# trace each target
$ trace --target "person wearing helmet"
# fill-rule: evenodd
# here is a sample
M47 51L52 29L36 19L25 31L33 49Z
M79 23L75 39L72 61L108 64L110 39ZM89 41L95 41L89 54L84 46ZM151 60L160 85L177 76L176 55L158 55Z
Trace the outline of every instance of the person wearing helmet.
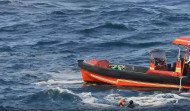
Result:
M129 103L130 104L126 107L133 108L135 107L132 99L131 101L130 99Z
M125 99L121 99L119 105L120 107L124 107L125 103Z

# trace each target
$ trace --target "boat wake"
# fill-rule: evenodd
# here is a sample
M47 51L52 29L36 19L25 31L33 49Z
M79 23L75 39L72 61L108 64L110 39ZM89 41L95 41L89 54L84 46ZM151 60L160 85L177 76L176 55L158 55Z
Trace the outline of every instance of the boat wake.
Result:
M80 84L84 82L81 80L53 80L51 79L47 81L43 81L35 83L37 85L50 85L63 84Z
M119 103L120 100L124 98L127 98L127 101L132 100L133 100L137 107L139 108L154 107L163 106L171 104L175 104L179 103L180 100L190 100L190 93L182 93L178 94L172 93L164 93L158 94L154 93L156 94L151 95L132 97L127 97L121 96L118 94L112 94L108 95L103 99L105 99L110 102L113 103Z

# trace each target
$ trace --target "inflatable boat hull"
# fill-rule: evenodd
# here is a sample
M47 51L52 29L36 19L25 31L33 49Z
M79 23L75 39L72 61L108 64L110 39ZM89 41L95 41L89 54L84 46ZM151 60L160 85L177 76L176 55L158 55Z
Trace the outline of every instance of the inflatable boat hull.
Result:
M82 76L84 81L87 82L95 82L106 83L115 85L120 86L129 86L148 87L167 88L177 88L190 89L190 79L186 77L174 77L161 75L149 74L145 73L145 71L143 72L128 71L116 70L110 68L106 68L95 65L90 64L81 60L77 62L79 63L78 64L81 69Z

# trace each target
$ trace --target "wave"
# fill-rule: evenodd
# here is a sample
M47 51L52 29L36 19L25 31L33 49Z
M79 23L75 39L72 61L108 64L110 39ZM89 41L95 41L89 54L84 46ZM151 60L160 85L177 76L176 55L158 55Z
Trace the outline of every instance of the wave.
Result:
M38 46L49 45L57 44L61 42L62 41L55 40L51 40L53 41L41 41L37 42L34 46Z
M119 29L130 29L128 27L123 24L111 23L107 23L103 25L102 25L96 28L106 28Z
M0 85L8 85L17 84L19 82L8 80L4 79L6 80L2 79L0 79Z
M43 81L35 83L37 85L47 85L45 84L49 85L60 84L80 84L84 82L81 80L69 80L65 81L67 80L63 80L57 81L59 80L51 80L53 79L47 81Z
M4 105L0 105L0 111L26 111L25 109L20 108L16 107L13 107ZM29 111L33 111L32 110L28 110L27 111Z
M79 43L75 41L69 41L65 43L61 43L57 46L66 46L75 45L79 45Z
M185 21L189 22L190 18L189 15L190 17L190 14L172 14L165 16L164 20L165 19L172 22L187 22Z
M64 68L66 69L62 71L57 70L54 72L41 72L47 74L47 75L51 75L51 77L55 80L63 80L65 81L68 80L66 81L71 80L75 80L73 81L80 79L81 81L82 77L81 79L81 73L77 70L72 69L76 67L73 66L65 66Z
M81 99L83 103L92 103L96 101L98 100L94 97L92 97L91 92L83 93L85 92L77 94L72 92L73 91L71 91L67 89L62 89L59 87L55 88L54 90L61 92L59 93L66 93L64 92L69 93L80 98Z
M91 92L83 92L78 94L71 92L72 94L77 96L81 98L82 101L80 102L84 102L83 103L92 105L94 107L99 107L97 106L106 107L113 107L111 105L98 103L98 99L92 96ZM57 89L61 91L59 92L62 92L64 90L58 87Z
M52 4L45 2L47 3L39 2L37 3L32 3L32 6L39 7L46 7L51 8L52 7L56 7L56 6Z
M3 5L10 4L12 2L8 0L2 0L1 2L0 0L0 4Z
M161 20L151 20L150 22L155 25L158 26L169 26L171 24L169 22Z
M7 26L0 27L0 32L22 32L26 33L30 31L30 30L35 28L36 27L32 24L28 23L17 23L15 24L14 24Z
M8 46L2 46L4 47L0 47L0 52L3 52L12 51L12 48Z
M121 96L118 94L112 94L108 95L103 99L105 99L110 102L113 103L119 103L120 100L124 98L128 100L127 101L131 100L135 101L134 102L138 107L139 108L146 107L150 107L163 106L169 104L174 104L178 103L179 100L190 100L190 93L183 93L179 94L171 93L164 93L162 94L156 94L145 96L131 97L127 97Z
M57 10L59 11L54 11L50 13L51 15L56 16L64 16L68 15L67 11L63 11Z
M70 53L71 54L75 52L73 50L65 49L64 50L60 50L59 53L64 53L62 54ZM60 46L60 45L59 44L59 46Z
M160 23L165 25L169 24L173 24L175 21L175 23L178 22L188 22L190 20L190 16L189 18L190 14L188 13L177 13L172 11L175 9L177 9L180 7L170 6L172 7L168 6L162 7L164 6L160 7L156 7L152 8L158 13L155 15L155 18L152 18L158 20L160 22L162 22ZM174 9L170 9L171 7L174 8Z
M89 33L97 31L99 29L105 28L109 29L113 29L122 30L133 31L137 29L134 28L129 26L123 25L125 24L111 23L105 23L105 24L98 26L86 29L81 30L81 32L85 33Z
M134 102L138 104L142 107L152 107L164 105L174 103L172 104L178 103L178 100L183 98L181 97L176 94L169 93L167 94L161 94L153 95L142 97L132 97L128 99L134 100Z
M141 15L139 16L144 15L145 16L146 15L150 15L155 13L155 12L147 8L137 7L133 6L135 7L131 7L126 9L127 8L118 10L105 11L102 11L102 14L105 15L106 14L107 15L108 14L114 16L112 15L116 15L120 14L122 16L127 16L129 18L130 17L131 18L133 16L137 16Z
M77 102L81 101L81 98L76 95L71 91L67 89L62 89L58 87L57 88L46 90L35 93L31 95L28 102L40 102L44 101L45 102L49 102L47 101L51 102L51 100L57 101L62 100L60 101L64 100L64 102L69 101Z
M73 10L70 6L68 9L53 11L49 14L55 17L59 17L57 18L62 17L67 17L75 15L79 15L83 14L87 15L93 13L94 11L90 9L79 9L81 8L77 9L73 8Z
M112 48L121 48L125 47L132 48L148 48L154 46L162 46L168 44L165 42L153 42L155 41L150 42L138 43L132 42L116 41L112 41L110 42L96 43L84 45L79 47L77 47L73 50L87 51L88 52L89 50L94 51L100 51L100 49L102 50L106 50Z
M63 89L59 87L57 87L55 88L43 91L41 91L31 95L28 101L28 102L33 103L40 102L44 101L42 102L50 102L50 105L52 101L63 102L65 107L66 106L67 106L66 104L74 103L75 104L81 103L89 105L92 105L94 107L99 107L97 106L106 107L111 107L111 105L104 104L98 103L98 99L92 96L91 92L74 93L74 92L68 89Z
M161 45L165 45L165 43L159 42L152 42L138 43L131 43L123 42L117 41L119 42L108 42L99 44L95 44L96 46L103 47L112 47L110 46L119 47L125 46L132 47L143 48L148 47Z
M0 12L0 14L1 16L6 15L16 15L17 13L18 12L10 11L2 11L4 12Z

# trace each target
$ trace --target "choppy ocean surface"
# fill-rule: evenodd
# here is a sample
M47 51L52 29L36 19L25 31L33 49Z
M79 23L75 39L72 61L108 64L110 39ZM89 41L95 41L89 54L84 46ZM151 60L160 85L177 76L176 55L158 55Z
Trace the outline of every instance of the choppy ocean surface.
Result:
M177 36L186 36L190 35L190 0L29 0L0 0L0 111L59 111L75 110L79 111L86 110L128 110L169 111L173 110L177 111L190 109L190 92L187 91L179 93L175 90L152 90L150 91L134 90L130 88L120 88L110 85L87 84L82 81L80 70L76 63L78 59L91 60L94 56L98 59L106 59L111 62L126 64L130 64L148 66L150 57L149 51L152 49L161 49L165 50L167 54L168 62L176 61L177 55L177 47L171 43ZM121 98L132 99L136 105L135 109L123 108L119 108L118 104Z

